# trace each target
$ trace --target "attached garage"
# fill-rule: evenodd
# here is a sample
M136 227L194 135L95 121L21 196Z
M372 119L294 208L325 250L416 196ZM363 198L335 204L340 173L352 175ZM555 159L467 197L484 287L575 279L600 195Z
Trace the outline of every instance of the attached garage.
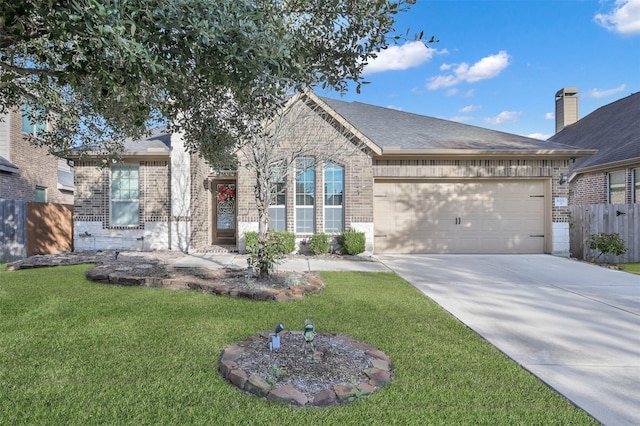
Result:
M545 236L549 219L546 213L550 211L548 191L549 180L543 179L461 179L457 180L377 180L374 184L374 244L376 253L474 253L478 254L515 253L544 253L546 245Z

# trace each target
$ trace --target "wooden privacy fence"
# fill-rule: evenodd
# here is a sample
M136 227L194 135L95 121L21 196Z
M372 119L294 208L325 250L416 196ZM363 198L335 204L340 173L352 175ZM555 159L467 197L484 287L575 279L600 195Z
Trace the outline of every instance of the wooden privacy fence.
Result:
M591 260L597 257L599 253L589 248L587 242L591 234L606 233L618 233L624 241L628 252L619 256L609 254L601 256L600 260L609 263L617 263L640 262L640 204L599 204L597 205L570 206L571 219L570 226L570 251L574 257L585 260Z
M0 200L0 261L10 261L38 254L52 254L73 251L73 205L28 202L13 200Z

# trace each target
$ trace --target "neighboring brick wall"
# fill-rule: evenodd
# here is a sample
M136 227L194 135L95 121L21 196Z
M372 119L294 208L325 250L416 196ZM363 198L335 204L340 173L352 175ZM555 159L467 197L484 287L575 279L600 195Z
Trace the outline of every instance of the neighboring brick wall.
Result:
M576 205L603 204L607 202L607 177L605 172L598 172L596 173L590 173L579 175L571 182L570 199L570 205Z
M0 198L31 202L35 200L35 186L46 188L47 202L54 203L73 204L73 194L65 193L58 189L58 161L57 157L50 155L46 148L33 146L25 139L22 130L22 120L21 113L13 111L9 113L11 157L7 159L19 167L19 174L0 172Z
M630 165L624 169L619 168L603 171L582 174L576 177L572 183L571 188L570 203L573 205L585 205L606 204L608 201L607 173L625 171L625 203L630 204L634 203L634 169L640 168L640 163L636 163ZM640 200L635 200L637 204Z

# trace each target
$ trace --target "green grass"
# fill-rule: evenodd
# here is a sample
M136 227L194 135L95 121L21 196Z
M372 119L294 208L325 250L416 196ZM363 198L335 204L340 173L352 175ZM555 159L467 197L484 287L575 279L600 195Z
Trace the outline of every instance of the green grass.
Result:
M640 274L640 263L627 263L625 264L619 264L623 269L624 271L636 274Z
M303 425L421 425L434 424L467 425L598 424L579 409L503 355L400 278L390 273L324 273L328 287L320 294L301 301L284 303L255 301L217 297L195 292L108 286L87 281L82 277L87 265L0 273L0 424L58 424L71 425L104 424ZM351 404L323 409L298 409L248 396L223 380L217 371L218 356L226 345L272 328L280 320L290 329L302 329L306 317L314 318L318 331L342 333L376 346L391 356L396 370L393 382L371 396Z

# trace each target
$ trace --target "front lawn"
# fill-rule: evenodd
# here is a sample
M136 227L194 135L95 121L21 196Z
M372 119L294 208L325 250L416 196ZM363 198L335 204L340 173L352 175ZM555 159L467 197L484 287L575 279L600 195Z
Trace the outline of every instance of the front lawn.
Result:
M88 266L74 266L0 273L0 424L78 424L335 425L369 425L484 424L491 425L542 424L597 424L591 418L499 352L396 275L388 273L324 273L328 287L320 294L298 302L277 303L217 297L195 292L112 286L85 281L83 274ZM306 317L314 318L318 331L342 333L371 344L388 353L395 365L395 379L370 397L338 407L303 409L290 407L248 396L223 380L217 370L218 358L225 345L273 328L280 321L289 329L302 329Z
M640 263L628 263L624 264L619 264L619 266L621 266L624 271L637 274L640 274Z

